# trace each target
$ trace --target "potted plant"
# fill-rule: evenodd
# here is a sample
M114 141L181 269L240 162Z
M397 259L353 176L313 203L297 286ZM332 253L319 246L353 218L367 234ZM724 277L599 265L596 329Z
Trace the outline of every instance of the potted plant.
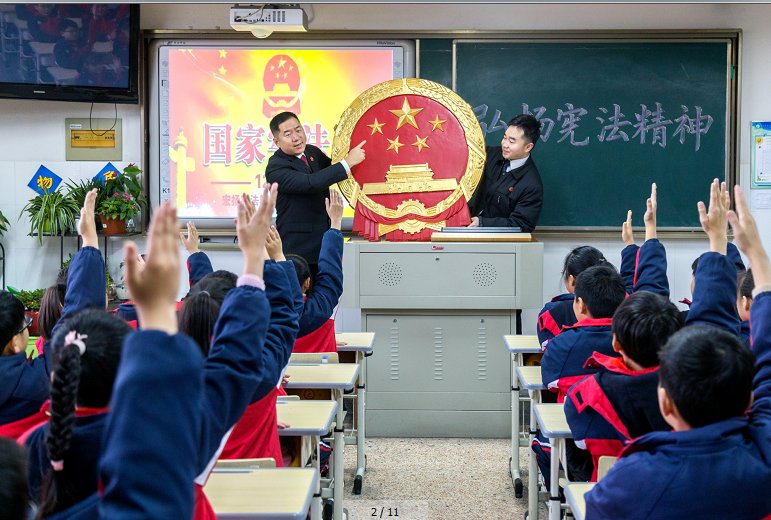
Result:
M121 175L106 181L103 186L98 183L99 191L96 202L97 213L102 215L102 224L113 225L106 221L105 217L126 221L133 219L147 203L140 177L142 170L133 163L125 167ZM125 225L120 224L117 234L125 233ZM117 233L104 229L105 234L115 234Z
M139 204L134 199L128 192L118 192L109 197L105 198L99 205L97 209L101 219L103 227L103 234L110 235L122 234L126 232L126 222L134 217L140 210Z
M38 320L41 300L45 292L45 288L26 291L28 290L19 290L14 293L24 305L25 309L25 314L32 317L32 323L29 328L29 333L34 336L38 335Z
M44 235L63 235L74 228L75 216L79 214L80 209L74 201L57 190L45 192L29 200L20 213L19 220L26 211L30 220L30 235L37 235L40 245Z
M0 236L4 235L4 234L8 229L9 225L9 221L8 220L0 210Z

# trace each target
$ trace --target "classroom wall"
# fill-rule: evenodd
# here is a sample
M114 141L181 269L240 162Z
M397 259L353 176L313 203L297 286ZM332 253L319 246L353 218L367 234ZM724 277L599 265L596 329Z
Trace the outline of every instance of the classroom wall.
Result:
M311 30L407 30L411 31L468 30L696 29L738 28L743 30L740 126L740 183L749 187L749 145L746 141L750 120L771 120L771 100L766 86L771 82L771 69L767 65L767 56L771 54L771 34L767 30L771 9L770 5L691 5L499 5L495 4L449 5L357 5L312 5ZM25 219L17 223L15 219L24 203L33 194L25 185L41 162L64 177L80 178L93 175L102 165L95 163L68 163L64 161L64 117L88 117L89 104L0 100L0 174L5 178L0 192L0 207L12 221L12 231L3 239L8 257L6 283L21 288L43 287L53 280L58 266L59 244L50 238L42 249L29 236ZM228 29L228 4L149 4L142 6L141 25L143 29ZM544 299L561 291L559 275L565 254L573 247L587 242L601 249L611 261L617 263L621 246L618 240L586 240L562 238L545 240L544 275ZM669 254L669 272L673 298L689 296L690 263L705 247L705 240L665 240ZM139 107L118 105L118 115L123 119L124 161L115 165L141 161L142 149ZM771 247L771 210L753 209L766 247ZM215 266L238 269L240 264L237 253L213 253ZM355 312L347 311L339 319L342 328L354 330L359 327ZM116 274L120 256L116 241L110 243L112 271ZM95 105L94 117L112 117L112 106ZM535 310L524 315L525 332L533 332ZM635 210L637 222L641 222L644 204L643 199ZM74 239L67 239L66 249L71 252L75 246ZM660 204L665 204L666 194L660 193ZM501 67L506 68L506 56L501 56ZM618 215L619 225L625 215Z

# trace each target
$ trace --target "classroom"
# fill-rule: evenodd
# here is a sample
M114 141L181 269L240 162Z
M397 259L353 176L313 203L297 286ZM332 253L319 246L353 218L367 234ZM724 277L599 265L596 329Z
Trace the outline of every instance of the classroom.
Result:
M66 182L88 181L108 162L118 170L137 164L152 210L175 198L166 195L159 148L191 137L163 122L162 61L153 41L170 45L199 40L234 45L317 42L376 42L406 46L405 71L442 84L466 99L494 147L525 100L512 100L513 113L492 114L510 92L538 92L538 65L527 60L550 56L554 42L574 42L610 55L619 52L619 78L609 78L567 63L566 71L554 71L554 82L584 88L592 100L593 82L618 84L618 100L631 83L628 60L638 60L654 71L639 81L655 86L659 65L680 51L664 47L673 40L687 46L682 58L705 68L728 65L728 78L705 89L725 112L715 116L716 126L694 147L693 118L690 131L673 132L677 115L694 115L698 102L671 92L688 91L668 68L661 73L677 87L644 101L633 99L622 109L633 121L636 104L662 101L670 122L668 156L649 165L639 143L617 156L603 156L597 146L612 147L607 133L584 149L571 133L554 157L545 158L559 137L561 122L552 122L549 148L534 146L532 156L541 171L547 205L529 243L428 243L431 261L404 292L392 290L412 264L399 262L419 244L396 241L384 250L364 240L346 242L341 269L342 296L333 316L338 341L367 342L369 350L339 349L341 356L357 361L338 387L302 386L306 361L288 361L289 389L303 397L322 392L327 429L297 434L316 459L320 436L346 446L345 457L333 458L328 471L343 485L324 486L316 473L306 468L308 495L296 516L262 516L250 510L242 518L472 518L583 518L572 502L579 487L567 493L544 482L532 493L528 476L540 473L530 446L539 418L552 407L541 382L527 387L529 372L518 372L533 347L516 352L514 337L534 338L539 331L539 315L544 303L564 292L564 260L577 246L593 246L618 268L626 249L621 230L629 209L638 246L648 237L643 219L651 181L657 183L660 225L658 238L666 249L664 276L669 298L683 312L692 297L692 264L712 243L700 224L696 201L709 202L712 176L727 182L732 202L734 185L741 186L761 243L771 247L771 175L755 178L763 128L771 151L771 126L752 126L756 122L771 122L770 4L719 3L397 2L316 2L297 4L306 13L308 33L274 33L263 39L230 28L232 3L137 3L142 52L137 57L139 103L89 103L86 99L13 99L0 89L0 167L5 189L0 189L0 210L10 223L0 237L3 289L29 290L51 286L64 261L87 244L77 232L40 238L30 224L28 206L41 165ZM213 232L195 218L212 268L241 273L244 256L236 243L235 207ZM117 128L118 155L87 155L70 138L91 119L101 131ZM124 260L123 238L100 235L95 245L121 295L128 296L121 271ZM258 500L268 503L284 489L271 477L245 484L223 466L217 490L245 486L244 497L261 485ZM468 338L485 345L460 362L441 364L454 353L441 350ZM130 237L143 254L148 244L149 211L142 212ZM585 124L605 124L613 103L607 99L583 114ZM179 269L177 301L189 294L195 266ZM431 343L421 354L399 349L400 335ZM324 148L335 163L360 141L351 129L343 152ZM261 101L256 100L249 120L268 130ZM443 248L460 259L448 270L436 269ZM705 158L705 167L681 174L674 170L685 161ZM552 120L560 104L561 116L574 108L565 96L551 101ZM477 92L498 92L482 83L500 81L502 100L481 98ZM570 450L564 438L549 438L551 455ZM644 181L620 179L626 159L632 172L645 172ZM467 287L451 273L474 268L474 283ZM571 163L576 177L561 183L560 163ZM193 113L207 104L203 96L179 111ZM350 131L336 119L329 126L330 134ZM174 157L175 165L200 163L205 159ZM355 239L349 220L343 219L343 236ZM715 59L699 45L720 44ZM742 264L755 267L746 251L739 246ZM689 146L687 159L675 155L684 141ZM492 289L491 276L512 287ZM560 199L550 198L549 189L559 183ZM640 54L622 46L627 43L645 46ZM483 46L500 41L500 50L487 52ZM178 231L190 234L181 216ZM341 183L341 192L349 199L352 192ZM560 456L550 466L559 473ZM453 392L451 405L441 393ZM476 72L462 75L463 64ZM671 169L658 177L654 168ZM517 256L516 269L506 264ZM188 191L197 185L188 177ZM253 81L263 81L261 69Z

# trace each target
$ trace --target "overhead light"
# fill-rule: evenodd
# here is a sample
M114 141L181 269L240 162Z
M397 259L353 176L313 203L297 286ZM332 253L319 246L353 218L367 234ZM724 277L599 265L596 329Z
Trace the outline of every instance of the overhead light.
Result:
M307 16L304 10L296 4L288 5L236 5L230 8L230 26L237 31L247 31L260 38L264 38L275 32L306 32L308 23Z

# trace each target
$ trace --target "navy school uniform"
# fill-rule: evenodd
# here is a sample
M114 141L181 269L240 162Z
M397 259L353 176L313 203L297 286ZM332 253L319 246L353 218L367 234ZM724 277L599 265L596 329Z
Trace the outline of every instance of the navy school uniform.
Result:
M570 387L587 375L595 372L599 369L585 367L586 361L595 351L611 357L617 357L612 345L611 318L587 318L578 322L573 326L564 328L561 333L550 342L543 355L541 362L541 369L543 384L553 391L558 392L558 402L563 402L565 395Z
M203 399L203 360L198 346L183 333L171 336L159 331L142 331L130 334L126 341L113 392L112 408L115 413L109 414L105 430L103 455L99 467L104 492L99 513L101 518L113 520L144 518L191 518L193 509L193 480L197 472L197 458L202 417L200 404ZM260 309L259 295L236 295L233 303L256 303ZM256 288L242 290L247 293L263 293ZM95 501L92 497L80 507L87 507Z
M753 346L756 356L756 374L754 380L754 400L749 415L730 419L688 431L650 433L636 440L622 452L620 459L586 497L586 519L714 518L759 519L771 513L771 396L771 292L763 292L755 298L751 312Z
M587 361L587 366L601 369L600 371L579 381L568 392L564 407L566 416L576 445L591 454L594 467L591 481L596 481L597 462L601 456L617 457L628 441L652 431L667 431L671 429L660 413L657 394L658 380L658 366L636 371L629 369L620 358L612 358L596 353Z
M276 399L282 372L289 360L298 329L298 312L302 307L302 296L293 265L290 261L280 262L268 261L265 265L269 272L265 279L267 295L271 310L264 351L265 366L275 367L276 372L267 374L253 394L251 402L232 430L219 457L225 459L252 458L274 458L278 468L283 466L277 427ZM283 270L288 285L279 282L282 278L271 271L275 268Z
M636 253L635 262L634 274L631 293L642 291L648 291L669 298L670 294L667 273L667 264L666 251L664 245L657 239L650 239L645 241Z
M199 251L190 255L186 261L189 278L189 285L191 287L206 275L213 272L213 268L209 258L203 251Z
M621 262L619 272L625 284L627 294L631 294L634 289L635 274L637 265L639 248L636 244L631 244L624 247L621 252Z
M735 264L728 256L713 252L706 252L700 256L695 276L695 282L693 298L685 323L686 325L699 324L717 327L739 336L741 325L736 305L737 285L737 275Z
M0 356L0 424L8 424L22 419L36 413L49 396L50 386L51 355L50 342L46 340L42 355L28 362L24 352L9 356ZM54 333L64 320L82 310L91 307L104 308L106 285L103 259L101 254L96 248L84 247L75 254L69 268L69 277L62 316L54 329Z
M538 315L537 324L537 334L540 346L544 348L554 337L558 335L565 326L571 326L575 324L577 320L573 308L574 295L570 293L566 293L557 296L545 304Z

